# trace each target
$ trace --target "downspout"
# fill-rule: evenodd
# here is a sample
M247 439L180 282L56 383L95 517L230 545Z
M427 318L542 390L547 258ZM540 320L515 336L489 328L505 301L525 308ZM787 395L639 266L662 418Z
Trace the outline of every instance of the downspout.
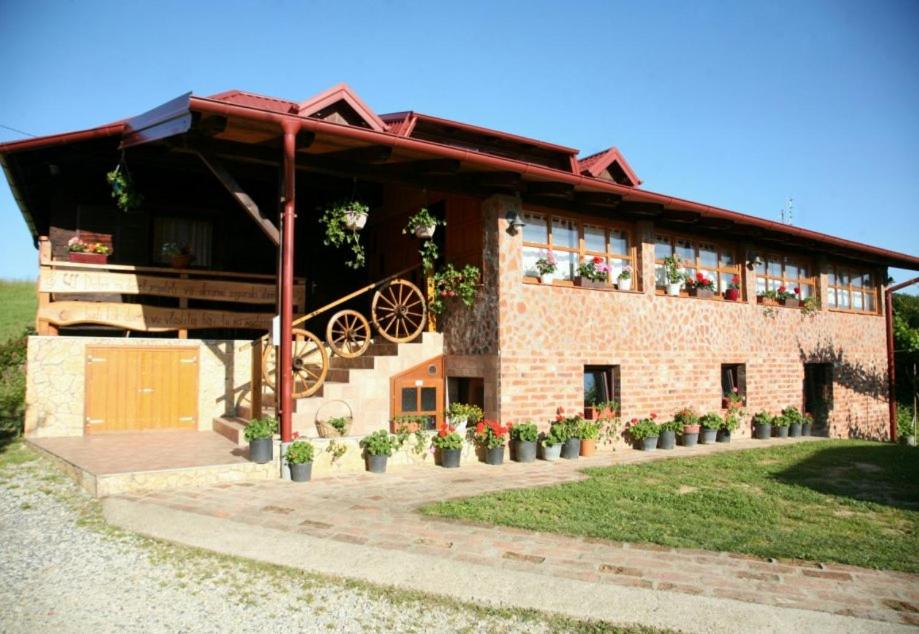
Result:
M893 327L893 306L892 295L896 291L919 282L919 276L887 288L884 293L885 305L885 319L887 344L888 378L889 426L890 438L892 442L897 442L897 405L895 391L896 372L895 367L895 351Z
M284 120L280 123L283 130L283 181L284 185L282 223L281 250L280 303L280 331L278 377L277 381L280 415L280 434L282 443L289 443L292 439L292 390L293 386L292 365L293 282L294 276L294 230L295 222L296 136L301 126L294 120Z

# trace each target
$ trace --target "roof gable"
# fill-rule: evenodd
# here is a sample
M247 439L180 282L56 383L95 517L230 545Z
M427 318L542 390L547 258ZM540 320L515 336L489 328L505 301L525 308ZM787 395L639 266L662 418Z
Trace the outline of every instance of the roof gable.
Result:
M640 180L616 147L611 147L606 150L596 153L578 161L579 172L600 179L612 181L620 184L635 187L641 184Z
M311 117L338 123L371 129L380 132L386 131L388 127L386 123L375 114L346 84L341 83L299 104L299 115L305 117Z

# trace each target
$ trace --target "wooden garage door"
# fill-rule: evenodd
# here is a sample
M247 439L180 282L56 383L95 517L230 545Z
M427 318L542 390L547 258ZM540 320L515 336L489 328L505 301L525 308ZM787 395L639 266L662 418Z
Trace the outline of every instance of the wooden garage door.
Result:
M87 433L171 429L197 429L198 367L198 350L189 348L115 347L100 346L87 348L85 379L86 389L85 412L85 429Z

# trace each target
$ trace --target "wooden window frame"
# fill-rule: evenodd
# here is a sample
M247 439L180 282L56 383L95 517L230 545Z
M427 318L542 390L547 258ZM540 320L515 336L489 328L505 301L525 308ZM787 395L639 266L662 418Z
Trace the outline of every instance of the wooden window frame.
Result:
M813 261L809 258L778 252L759 253L759 257L763 260L763 272L757 271L758 265L754 267L755 284L758 303L763 303L763 296L759 294L759 279L765 280L764 286L769 290L769 281L778 282L780 286L784 286L788 291L803 286L808 286L812 289L811 297L819 297L819 279ZM769 263L772 259L781 261L782 267L781 275L777 276L769 274ZM786 267L789 263L797 267L799 275L793 278L786 275ZM807 276L800 275L800 270L805 267L811 274Z
M659 231L655 230L653 234L653 240L655 271L655 295L666 296L666 288L657 284L657 273L658 267L663 265L663 258L658 258L656 253L659 238L664 238L670 241L671 255L676 254L676 241L686 241L692 244L694 255L694 260L687 268L692 268L697 272L701 270L714 271L718 277L715 290L712 297L707 299L719 301L724 300L723 294L726 289L720 289L720 278L722 274L729 274L738 276L741 280L739 301L745 300L745 290L743 267L738 255L738 249L726 242L667 231ZM702 266L699 253L701 246L713 247L718 253L718 263L716 267ZM735 264L728 266L722 266L721 261L721 253L730 253ZM693 297L686 288L684 284L680 291L680 297ZM688 263L684 259L684 265Z
M832 264L829 268L827 280L827 307L829 311L868 315L877 315L881 314L880 301L880 287L877 283L879 276L877 271L873 269L861 269L849 266ZM862 302L862 308L853 308L853 291L865 296L870 294L874 296L874 307L866 310L864 298ZM849 296L849 307L838 307L837 291L846 291ZM871 285L856 286L852 284L853 276L861 277L868 276ZM832 283L838 280L840 271L847 275L848 284Z
M613 222L588 216L578 216L551 210L528 207L521 211L524 216L540 216L546 220L548 243L542 243L523 241L523 249L533 248L545 251L572 253L576 254L580 264L589 256L602 256L608 261L617 260L631 267L632 273L632 287L629 291L617 289L614 280L608 278L603 289L588 289L624 292L641 292L641 279L638 257L639 252L635 240L635 231L633 226L627 223ZM565 246L555 246L553 239L553 226L556 219L572 222L579 236L577 249ZM586 250L585 227L601 228L605 233L605 244L607 251L603 252ZM624 233L629 243L628 254L620 254L610 250L610 231L618 231ZM575 287L573 280L557 280L553 280L553 286ZM539 284L538 277L527 275L525 270L522 278L525 283Z

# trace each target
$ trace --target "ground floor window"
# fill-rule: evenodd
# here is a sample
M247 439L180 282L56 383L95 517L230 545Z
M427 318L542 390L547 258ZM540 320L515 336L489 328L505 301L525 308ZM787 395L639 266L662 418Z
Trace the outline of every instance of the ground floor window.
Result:
M583 375L584 395L584 410L611 402L616 402L616 410L621 402L620 391L620 366L585 366Z
M746 377L745 364L721 364L721 371L722 406L727 407L733 401L739 401L745 404L746 396Z
M170 253L175 249L194 256L192 264L199 267L210 267L212 263L213 237L213 227L210 221L176 217L156 217L154 221L153 244L153 259L157 264L169 265L171 261Z
M833 408L833 367L831 363L805 363L804 368L804 410L812 415L816 424L825 424L828 416Z

